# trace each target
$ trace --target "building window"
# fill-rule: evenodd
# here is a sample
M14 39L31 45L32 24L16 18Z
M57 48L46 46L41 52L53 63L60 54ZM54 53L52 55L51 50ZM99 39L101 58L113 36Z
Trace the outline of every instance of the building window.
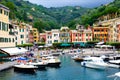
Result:
M14 38L17 40L17 37Z
M22 32L24 32L24 29L22 29Z
M11 38L9 38L9 42L11 42Z
M0 21L0 23L0 31L2 26L1 23Z
M2 22L2 30L5 30L5 24L6 23Z
M77 33L76 36L77 38Z
M23 44L23 41L21 41L21 44Z
M90 36L92 35L90 34L89 34Z
M24 35L20 35L20 38L24 38Z
M80 35L81 37L81 34Z
M24 32L24 29L19 29L20 32Z
M0 42L4 42L4 38L0 37Z
M0 14L2 14L2 9L0 9Z
M4 15L8 16L8 12L4 10Z
M14 38L13 37L12 42L14 42Z
M58 34L54 34L54 37L58 36Z
M85 35L88 36L88 34Z
M58 40L54 40L54 43L58 43Z

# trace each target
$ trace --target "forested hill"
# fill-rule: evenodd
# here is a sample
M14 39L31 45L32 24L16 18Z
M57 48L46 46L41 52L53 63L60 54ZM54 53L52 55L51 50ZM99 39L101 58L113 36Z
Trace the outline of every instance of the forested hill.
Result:
M81 24L85 25L89 25L87 24L91 25L96 22L101 21L108 19L112 19L115 18L120 17L120 0L115 0L109 4L103 5L101 6L88 11L86 14L82 15L80 19L82 19L81 22ZM79 18L78 19L79 21Z
M12 19L20 21L24 21L24 22L32 24L39 29L40 32L44 29L48 30L56 28L60 28L63 25L67 25L67 23L68 23L84 14L88 9L86 8L78 7L80 6L74 7L69 7L69 6L57 8L46 8L40 5L33 4L28 1L20 0L0 0L0 4L2 4L10 8L10 19Z

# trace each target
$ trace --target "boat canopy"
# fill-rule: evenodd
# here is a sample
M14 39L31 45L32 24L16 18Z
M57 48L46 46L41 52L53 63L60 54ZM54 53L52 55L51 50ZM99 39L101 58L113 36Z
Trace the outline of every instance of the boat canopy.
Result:
M112 48L113 46L110 45L101 45L101 47L107 47L105 48L110 47Z
M95 44L100 45L104 44L104 42L103 42L99 42Z
M8 56L19 55L17 54L22 54L28 51L29 50L24 49L26 48L18 47L15 47L11 48L1 48L0 50L1 54L7 54Z
M61 46L64 47L62 46L67 47L72 45L67 43L62 43Z
M86 46L84 42L74 42L74 45L79 45L81 47L86 47Z

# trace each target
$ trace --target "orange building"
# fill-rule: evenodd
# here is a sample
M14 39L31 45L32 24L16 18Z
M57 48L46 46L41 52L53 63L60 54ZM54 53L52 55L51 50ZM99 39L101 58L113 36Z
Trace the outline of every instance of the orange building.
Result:
M108 40L109 34L108 36L109 32L108 34L109 31L109 27L93 27L93 40L95 40L107 42Z

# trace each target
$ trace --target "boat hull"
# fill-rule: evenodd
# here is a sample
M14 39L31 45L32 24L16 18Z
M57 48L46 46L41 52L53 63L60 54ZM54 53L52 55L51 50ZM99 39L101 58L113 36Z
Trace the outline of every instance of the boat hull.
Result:
M82 62L84 60L81 58L74 58L74 61L78 62Z
M103 70L107 68L107 64L96 64L84 62L81 62L81 65L85 67L96 69L100 69Z
M60 67L61 62L57 62L53 63L48 63L48 66L51 67Z
M35 68L26 68L14 67L14 71L22 72L27 73L35 73Z

